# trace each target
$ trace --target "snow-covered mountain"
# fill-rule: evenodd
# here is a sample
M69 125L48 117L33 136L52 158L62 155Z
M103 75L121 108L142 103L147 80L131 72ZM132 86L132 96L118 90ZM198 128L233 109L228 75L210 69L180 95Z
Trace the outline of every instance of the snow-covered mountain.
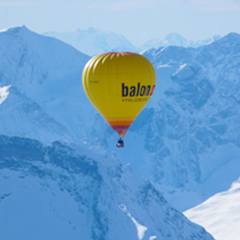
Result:
M222 36L217 34L216 34L211 37L204 39L196 41L190 41L190 47L199 47L207 45L213 43L215 41L220 40L218 39L222 38Z
M5 100L1 105L0 112L1 123L0 128L1 133L7 134L9 136L23 136L34 137L38 136L38 138L45 142L51 142L57 139L63 139L63 141L71 142L72 140L69 134L67 129L53 118L47 114L45 110L37 103L33 100L25 95L16 87L8 87L8 96Z
M83 124L87 122L86 119L89 111L93 111L84 96L81 84L81 73L84 65L90 58L86 55L79 52L72 47L58 40L40 35L32 32L25 27L16 27L0 33L0 82L1 86L10 86L8 98L2 104L0 110L1 121L0 130L2 134L23 136L35 138L46 142L50 142L54 140L71 141L75 136L75 140L82 141L84 134L80 136L74 133L81 131Z
M167 34L163 39L152 39L145 42L141 47L142 50L147 50L153 48L157 48L165 46L175 46L188 47L190 43L188 43L190 42L181 35L177 33L169 33L171 34Z
M187 211L185 214L193 221L203 226L218 240L224 240L228 239L233 240L238 240L240 235L240 228L239 230L240 222L240 181L236 181L231 187L230 189L224 192L215 195L203 203L196 207Z
M55 142L48 146L42 145L39 141L17 137L7 137L0 135L0 211L1 239L8 240L26 239L24 240L56 239L63 240L67 239L104 240L121 239L132 240L169 240L176 239L193 240L209 240L213 239L204 229L192 223L179 212L170 207L164 198L153 186L150 182L140 182L132 177L130 169L121 165L117 159L104 155L93 154L85 148L81 150L76 150L59 142Z
M207 39L196 41L192 41L185 38L180 34L176 33L170 33L161 39L152 39L147 41L140 46L136 46L130 42L127 38L122 35L116 33L103 31L93 28L89 28L84 30L79 30L71 32L51 32L45 33L45 35L57 38L73 46L79 50L91 56L102 53L112 51L129 51L138 52L145 51L152 48L156 49L160 47L174 46L185 47L193 47L195 48L207 45L221 38L219 35L215 35Z
M239 91L240 87L238 79L239 77L240 35L232 33L209 45L194 49L192 48L170 47L147 51L145 55L154 63L158 77L158 88L151 104L145 113L140 116L147 123L141 126L141 140L143 144L139 148L144 147L144 156L151 154L153 174L155 183L159 182L161 189L165 189L167 185L173 187L169 194L168 200L181 209L186 209L199 203L215 193L226 190L240 175L240 165L238 159L240 153L239 144ZM185 200L179 202L179 197Z
M116 135L104 125L99 126L97 120L92 130L92 135L96 136L94 145L99 143L104 148L115 153L124 162L131 164L139 177L150 179L155 185L174 206L182 211L199 204L216 193L226 190L240 175L240 167L238 157L240 153L239 142L240 137L239 124L239 91L240 87L238 79L240 66L240 35L232 33L209 45L197 48L168 47L148 50L144 54L154 65L157 73L158 81L155 94L147 107L136 120L125 139L126 147L121 151L113 150L113 144L116 139Z
M157 49L161 47L175 46L182 47L193 47L195 48L210 44L217 40L218 40L222 37L218 35L215 35L209 38L201 40L195 41L189 40L185 38L180 34L176 33L170 33L161 39L154 39L146 41L140 48L142 51L147 50L153 48Z
M52 32L46 33L46 35L55 37L70 44L79 50L91 56L102 53L112 51L137 51L137 48L128 40L122 35L111 32L102 31L94 28L90 28L83 30L79 30L71 32L61 32L63 33L56 32Z
M60 41L34 33L25 27L18 27L0 33L0 55L1 97L0 114L1 118L0 133L6 135L19 137L0 137L1 194L0 201L1 213L0 221L5 230L1 232L6 240L51 238L66 239L67 236L78 240L80 235L84 239L102 240L113 239L194 239L213 239L204 230L188 221L183 215L172 208L162 196L147 179L135 178L136 174L134 167L131 174L131 165L122 162L122 167L116 156L102 146L107 144L104 140L104 135L99 135L98 129L104 125L102 132L107 137L113 133L107 129L103 121L91 106L83 93L81 85L81 70L89 57ZM46 144L56 140L52 145L44 146L39 140ZM76 146L74 150L61 142ZM23 137L32 137L36 140L23 139Z
M239 153L238 141L239 137L238 124L239 113L238 108L238 67L240 63L238 59L238 52L240 41L239 35L233 33L209 45L195 49L191 48L171 47L150 50L144 53L153 63L156 69L158 77L158 85L154 96L147 108L139 117L133 125L126 137L126 148L119 152L115 148L114 143L118 136L105 124L103 119L95 111L86 98L81 85L81 73L83 65L90 58L58 40L36 34L23 27L11 29L0 33L0 53L2 57L0 67L1 85L5 86L10 85L8 98L1 104L0 113L2 121L0 128L1 134L24 136L38 139L44 142L50 142L54 140L86 144L94 149L105 152L112 152L128 164L134 166L136 174L149 178L163 191L171 202L180 209L184 209L194 206L218 191L224 191L239 175L240 170L236 160ZM221 181L221 172L224 167L232 168L227 180ZM189 199L189 201L176 201L176 196Z
M158 78L158 82L156 91L148 106L136 120L126 137L126 146L121 152L114 151L122 160L134 166L136 173L144 178L150 178L157 188L164 192L167 199L177 208L183 210L193 207L218 192L226 190L240 175L240 168L238 157L240 153L239 144L239 91L240 87L238 79L240 62L239 57L240 35L232 33L209 45L194 49L194 48L169 47L150 50L144 53L154 64ZM93 129L94 136L100 136L96 141L111 152L116 136L110 131L103 128L96 124Z
M0 33L0 85L5 89L5 98L0 107L0 133L10 136L30 137L41 141L46 144L56 140L77 145L83 144L89 148L91 152L99 152L105 156L109 155L119 159L123 165L132 168L132 175L140 181L150 181L155 189L163 194L166 199L178 209L183 210L196 206L217 192L225 191L240 176L239 153L239 137L240 133L239 116L239 94L240 38L238 34L232 33L209 45L198 48L164 47L157 49L152 49L144 53L154 65L158 78L158 82L155 94L147 107L137 119L126 136L126 147L120 151L115 148L117 136L104 122L102 118L92 107L83 92L81 84L81 74L83 66L89 58L70 46L58 40L36 34L24 27L7 30ZM130 216L137 217L130 211Z

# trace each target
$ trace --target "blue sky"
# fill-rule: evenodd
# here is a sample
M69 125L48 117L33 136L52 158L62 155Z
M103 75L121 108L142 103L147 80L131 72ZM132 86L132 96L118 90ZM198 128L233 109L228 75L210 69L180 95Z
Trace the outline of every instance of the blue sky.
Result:
M123 34L135 43L141 43L148 39L159 38L171 32L177 32L192 40L202 39L217 34L225 34L232 31L240 32L240 0L91 0L0 0L0 29L4 29L12 26L21 25L26 25L39 32L54 31L71 31L79 28L84 29L90 27L95 27L103 30L112 31Z

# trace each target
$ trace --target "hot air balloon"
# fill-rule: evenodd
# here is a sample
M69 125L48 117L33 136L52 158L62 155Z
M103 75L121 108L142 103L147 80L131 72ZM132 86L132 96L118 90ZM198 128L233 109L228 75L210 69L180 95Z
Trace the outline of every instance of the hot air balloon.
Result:
M154 69L150 62L143 56L135 53L125 52L110 52L93 57L86 65L83 71L82 81L85 92L88 97L97 110L105 119L114 130L119 134L120 138L117 144L118 147L123 147L124 145L123 139L128 129L138 115L143 109L154 92L156 79Z

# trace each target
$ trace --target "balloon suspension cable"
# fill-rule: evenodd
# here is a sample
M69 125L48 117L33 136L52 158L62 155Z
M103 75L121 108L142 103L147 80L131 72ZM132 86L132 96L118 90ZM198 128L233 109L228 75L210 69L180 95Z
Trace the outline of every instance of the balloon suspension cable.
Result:
M122 138L120 136L120 138L117 143L116 146L116 147L121 148L125 147L124 146L124 142Z

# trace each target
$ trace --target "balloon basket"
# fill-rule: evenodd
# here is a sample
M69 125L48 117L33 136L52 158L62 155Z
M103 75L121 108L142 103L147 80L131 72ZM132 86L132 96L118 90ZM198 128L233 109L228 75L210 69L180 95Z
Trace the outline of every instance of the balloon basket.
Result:
M118 148L123 148L124 146L124 142L122 138L120 138L117 143L116 146Z

